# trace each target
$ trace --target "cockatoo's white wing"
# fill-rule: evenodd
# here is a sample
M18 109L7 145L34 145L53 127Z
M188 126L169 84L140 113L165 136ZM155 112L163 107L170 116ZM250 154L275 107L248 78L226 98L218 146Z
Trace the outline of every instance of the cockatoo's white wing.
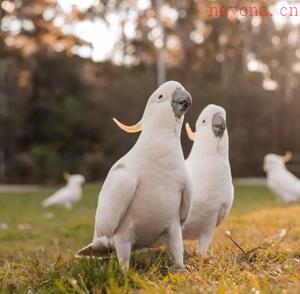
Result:
M134 196L137 185L137 179L126 169L124 164L120 163L116 163L109 173L104 183L101 191L99 197L98 210L97 208L95 230L93 240L90 244L83 248L78 252L77 256L106 256L109 250L108 238L112 237L126 213Z
M232 186L231 199L227 201L227 202L222 205L218 215L216 227L218 227L223 221L228 214L232 206L234 197L234 188L232 184Z
M188 177L184 191L183 191L181 204L180 211L180 220L182 225L184 224L188 217L192 206L192 186L191 181Z
M46 207L57 204L64 204L65 201L68 201L71 196L71 191L67 187L63 187L57 191L52 195L42 202L42 206L45 207Z
M135 177L127 170L125 164L119 163L111 170L106 179L99 197L99 204L97 212L96 223L97 228L96 229L98 237L104 236L111 237L115 231L118 227L126 212L134 196L137 185L137 181Z
M223 204L221 207L220 212L219 210L219 215L218 215L216 227L218 227L220 225L227 215L231 207L232 206L226 205L228 204Z

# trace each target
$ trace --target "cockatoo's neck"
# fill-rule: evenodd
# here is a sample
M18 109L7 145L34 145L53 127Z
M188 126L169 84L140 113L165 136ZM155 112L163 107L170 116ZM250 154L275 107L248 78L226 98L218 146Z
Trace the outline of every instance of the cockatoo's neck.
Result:
M229 154L229 143L227 131L222 138L216 138L212 136L203 137L199 137L202 135L198 134L197 134L190 153L189 158L195 158L195 159L200 156L212 156L228 158Z
M176 146L176 145L181 146L180 142L180 138L182 126L182 121L175 121L175 117L173 123L168 124L164 123L165 124L160 124L157 122L152 122L144 123L142 132L136 143L136 147L147 144L148 145L152 145L153 149L155 144L161 145L165 144L167 148L168 144L169 146L168 142L175 142L175 145L173 143L172 145Z
M140 137L146 137L151 136L153 139L153 136L157 137L170 138L180 138L183 120L183 116L181 119L176 119L175 117L169 118L170 117L163 118L165 117L161 117L158 119L148 120L142 122L143 130Z

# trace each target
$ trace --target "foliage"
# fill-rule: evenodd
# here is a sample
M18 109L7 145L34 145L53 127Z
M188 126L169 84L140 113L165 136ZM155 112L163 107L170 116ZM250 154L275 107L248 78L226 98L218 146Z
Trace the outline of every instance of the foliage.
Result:
M63 12L57 1L39 0L22 1L4 0L0 6L1 27L0 32L0 181L29 183L57 181L64 170L84 173L89 180L103 178L111 164L131 147L136 139L135 135L127 136L113 126L111 118L115 116L128 123L137 121L141 115L148 96L156 86L156 63L159 52L158 42L162 36L157 30L158 11L154 0L145 9L138 9L138 1L99 1L84 11L74 7L70 13ZM264 154L271 152L283 153L287 150L296 151L300 146L300 126L296 122L300 114L299 85L299 27L289 24L278 30L271 17L209 17L208 12L211 1L166 1L162 2L161 19L165 28L164 43L164 58L167 64L167 78L181 81L193 95L193 107L186 117L193 125L201 109L208 103L217 103L226 108L231 141L231 159L234 176L262 176L261 164ZM108 26L111 13L117 15L121 33L107 61L96 63L75 55L76 49L83 45L91 48L92 44L73 35L69 27L83 21L103 20ZM250 71L248 67L251 60L259 63L262 68L258 71ZM183 147L186 155L191 145L183 134ZM277 88L271 91L262 85L277 82ZM127 25L134 25L135 35L127 34ZM253 4L271 6L275 1L261 1ZM231 5L245 5L246 1L231 1ZM229 3L221 0L213 3L225 6ZM176 17L171 17L163 11L171 11ZM92 164L92 156L98 164ZM119 56L117 64L115 56Z

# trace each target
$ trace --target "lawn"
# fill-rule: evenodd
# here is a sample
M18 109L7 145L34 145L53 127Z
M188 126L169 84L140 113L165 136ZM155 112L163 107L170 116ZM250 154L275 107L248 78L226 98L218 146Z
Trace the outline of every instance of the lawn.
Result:
M183 271L175 271L164 248L133 253L130 271L125 273L120 270L113 254L109 261L89 260L78 260L73 257L77 250L91 241L93 230L95 209L100 185L86 185L84 189L84 199L70 212L58 207L45 210L40 207L40 202L54 190L49 189L28 193L0 193L0 293L85 293L89 292L100 293L104 292L119 293L128 292L151 293L170 293L174 292L185 293L300 293L300 204L286 205L278 203L272 194L264 187L236 186L235 203L230 215L216 232L214 240L207 257L201 257L195 254L195 245L192 241L186 243L185 261L186 267Z

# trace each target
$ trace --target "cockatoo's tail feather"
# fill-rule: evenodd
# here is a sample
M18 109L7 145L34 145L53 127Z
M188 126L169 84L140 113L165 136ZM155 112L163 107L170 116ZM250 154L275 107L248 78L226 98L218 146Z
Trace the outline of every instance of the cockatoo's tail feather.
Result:
M93 242L88 245L80 250L76 255L76 257L109 257L109 256L112 251L113 250L106 245L108 244L102 244L104 243L98 241L94 242Z
M50 200L52 199L46 199L46 200L42 202L42 207L46 208L50 206L51 206L51 201Z

